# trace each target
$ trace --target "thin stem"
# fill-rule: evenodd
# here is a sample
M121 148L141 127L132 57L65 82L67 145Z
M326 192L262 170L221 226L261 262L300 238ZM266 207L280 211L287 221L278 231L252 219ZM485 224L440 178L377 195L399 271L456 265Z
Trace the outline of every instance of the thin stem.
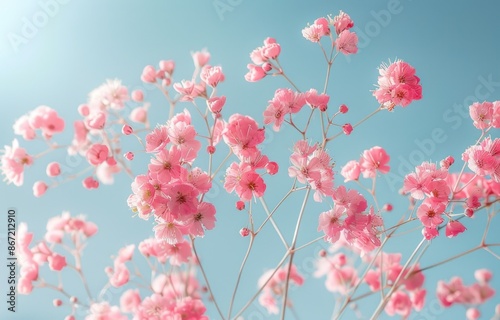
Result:
M210 296L215 305L216 308L221 318L221 319L225 319L221 310L218 305L206 275L203 267L196 250L194 238L192 236L190 239L191 241L193 252L195 256L197 262L207 286L207 288L210 294Z
M234 301L240 281L243 270L248 258L252 248L253 243L255 236L254 234L251 234L249 245L246 253L243 260L238 274L236 283L231 300L227 318L230 319Z
M282 309L281 320L284 320L285 318L286 309L288 296L290 277L293 260L296 251L294 251L297 239L300 226L307 202L310 192L311 188L308 188L305 195L299 214L296 225L293 237L291 246L288 252L290 257L289 262L286 279L282 305Z
M289 249L289 247L280 230L276 224L273 218L272 219L272 214L270 213L266 203L263 197L259 197L259 199L268 217L267 219L258 230L259 231L266 221L270 221L281 240L287 250ZM274 214L274 209L273 212Z
M238 318L253 302L262 291L270 280L272 279L275 274L282 265L288 256L289 255L289 251L287 251L282 258L271 274L270 274L268 279L267 279L253 296L247 302L239 312L235 315L234 319Z

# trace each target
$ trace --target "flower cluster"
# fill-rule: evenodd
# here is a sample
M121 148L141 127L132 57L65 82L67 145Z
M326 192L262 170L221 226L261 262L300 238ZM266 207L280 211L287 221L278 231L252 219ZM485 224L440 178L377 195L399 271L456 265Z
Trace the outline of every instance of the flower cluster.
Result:
M349 15L341 11L335 18L328 17L328 19L323 17L316 19L312 25L309 25L302 30L302 34L308 41L319 43L322 37L330 37L332 43L332 47L336 47L338 51L346 55L351 54L355 54L358 50L357 46L358 40L357 34L349 30L354 26L354 24ZM337 38L334 40L331 32L330 25L334 27Z
M463 284L462 278L455 276L449 282L441 281L438 282L436 292L440 303L445 307L450 307L455 304L460 304L471 307L467 310L466 315L468 320L474 320L479 319L480 315L479 311L475 308L493 297L495 290L491 287L489 283L492 277L491 271L484 269L480 269L475 271L474 275L477 282L469 286Z
M187 110L172 118L167 124L158 127L146 137L146 150L155 156L151 160L146 174L136 176L132 185L133 194L128 197L128 206L144 220L153 215L157 224L154 229L157 238L164 239L170 244L176 244L183 241L183 235L204 236L204 229L213 229L215 220L215 207L207 202L199 201L198 196L207 192L211 187L211 180L208 174L199 168L190 167L202 145L196 138L196 132L191 123L191 115Z
M398 60L388 65L383 64L379 69L378 88L373 94L381 105L385 108L391 111L398 105L405 107L415 100L420 100L422 97L422 88L420 84L420 78L415 73L415 69L405 61Z
M260 80L264 78L271 70L280 68L273 64L273 60L277 60L281 52L281 47L276 41L276 39L268 37L264 41L264 46L259 47L253 50L250 55L253 64L248 64L247 67L249 70L247 74L245 75L245 79L250 82L255 82Z
M378 234L379 232L378 228L383 225L383 219L377 214L375 214L373 208L370 208L368 213L364 212L367 208L367 201L361 194L354 190L348 190L343 186L339 186L333 193L332 197L334 202L334 207L328 211L321 213L319 217L319 222L318 231L324 231L326 241L333 243L340 239L344 240L352 246L364 253L370 252L381 244Z
M71 217L69 213L65 212L61 216L57 216L50 219L47 224L47 231L44 237L44 241L40 241L36 245L32 245L33 233L29 232L26 224L22 223L19 227L18 234L17 253L21 267L18 291L22 294L29 294L33 290L34 284L44 285L44 281L39 276L39 268L47 263L51 271L60 271L68 265L65 256L55 251L54 246L58 245L63 246L63 241L66 236L72 242L78 255L82 249L82 242L91 237L97 232L97 226L92 222L86 221L84 217ZM79 261L77 258L77 265L72 267L79 268Z

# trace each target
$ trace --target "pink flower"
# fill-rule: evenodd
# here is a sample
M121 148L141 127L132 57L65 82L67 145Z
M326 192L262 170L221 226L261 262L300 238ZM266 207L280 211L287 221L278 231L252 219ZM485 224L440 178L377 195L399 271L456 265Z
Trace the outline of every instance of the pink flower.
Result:
M346 55L353 54L357 53L358 49L357 45L358 43L358 39L357 34L348 30L344 30L339 34L337 39L336 42L337 50L342 53Z
M264 181L260 175L253 171L249 171L242 174L241 178L235 189L241 201L247 201L251 200L253 196L258 197L262 197L266 189L266 185Z
M245 80L249 82L256 82L264 78L267 74L265 70L260 66L252 64L248 64L247 67L249 70L245 76Z
M92 111L96 113L108 109L112 109L119 110L124 108L125 102L129 100L128 89L122 85L120 80L115 79L113 80L108 80L103 84L97 88L92 91L89 95L89 99L88 103L89 107Z
M21 276L18 281L18 283L17 287L18 293L22 294L27 295L31 293L33 289L32 280L28 279L30 278L23 277Z
M417 216L425 227L432 227L434 228L438 226L443 222L443 218L441 216L445 209L445 206L441 203L434 204L426 199L419 207L417 210Z
M87 159L90 164L96 166L104 162L108 158L109 150L107 146L105 145L96 143L92 145L88 151L87 150L86 157Z
M198 204L197 195L198 197L198 192L192 185L187 183L178 182L171 185L165 194L165 196L169 198L168 204L169 210L177 216L193 214L196 212Z
M451 238L456 236L461 233L463 233L466 229L464 225L458 221L454 220L450 220L446 226L445 233L448 238Z
M493 117L493 113L494 109L493 107L493 103L484 101L486 102L480 103L477 102L472 104L469 108L469 114L473 121L473 125L477 128L483 130L488 128L491 124Z
M492 279L492 275L493 276L491 271L487 269L479 269L475 271L474 276L476 280L480 283L488 283Z
M140 304L141 302L140 294L138 289L130 289L124 292L123 292L120 298L120 307L122 312L128 313L135 312Z
M14 132L14 133L18 135L22 135L24 139L29 140L33 140L36 136L36 134L35 130L30 124L28 115L23 115L17 120L16 121L13 126Z
M210 53L205 49L201 50L203 51L199 51L192 53L191 53L194 63L194 64L196 68L200 68L206 65L208 62L210 58Z
M344 212L343 208L339 206L335 206L334 208L328 211L324 212L320 214L319 219L318 231L323 231L325 235L325 240L332 243L336 242L339 238L341 233L344 228L343 221L341 218L343 216Z
M498 165L498 161L491 153L486 150L481 146L472 146L464 152L465 158L464 160L468 162L468 167L475 173L480 176L484 176L490 174L494 172Z
M172 60L162 60L159 62L159 66L161 70L170 75L174 72L175 66L175 62Z
M146 152L150 153L153 152L159 152L163 149L164 149L167 144L169 141L167 127L165 126L159 126L149 133L146 137Z
M163 149L153 158L148 166L151 176L159 180L160 182L165 183L169 182L172 178L179 178L182 169L180 163L180 159L181 155L179 150L175 148L169 150Z
M405 107L414 100L420 100L422 97L422 86L419 84L420 80L415 74L415 69L407 63L400 60L398 60L388 66L383 64L379 69L378 88L373 94L377 98L378 102L390 111L397 105Z
M328 20L324 18L319 18L315 20L315 21L312 25L308 26L302 30L302 33L303 37L312 42L319 42L321 38L321 37L330 35L330 30Z
M214 67L207 65L205 65L202 69L200 75L201 80L205 82L208 85L212 87L216 87L219 83L224 81L225 79L224 73L222 72L222 68L219 66L214 66Z
M135 244L131 244L120 249L117 256L116 261L123 263L132 259L133 252L135 248Z
M210 230L214 228L216 219L215 216L216 210L215 206L210 203L206 202L202 202L198 204L197 209L193 215L191 215L187 221L187 223L189 226L189 233L194 236L204 237L204 228Z
M106 114L103 112L97 112L97 113L90 115L86 118L85 123L90 129L94 129L99 130L103 129L106 123Z
M238 156L245 157L257 152L257 146L264 141L265 137L264 129L259 128L257 122L251 117L238 114L233 114L230 118L222 134L225 142L229 145L234 153Z
M273 125L273 130L277 132L279 131L282 124L283 123L286 112L285 108L281 105L273 104L269 104L263 114L264 116L264 124L268 125L272 123Z
M130 275L128 270L125 264L121 262L115 261L114 268L107 269L107 273L109 278L109 282L112 286L117 288L122 286L128 283Z
M34 183L33 188L33 193L35 197L39 197L43 196L48 188L47 184L44 182L42 181L38 181Z
M376 171L385 174L389 172L390 168L388 164L390 157L383 148L377 146L367 150L365 150L360 160L360 169L363 174L364 178L374 178L376 175Z
M305 97L307 104L308 104L313 108L318 108L322 111L325 111L330 98L327 94L318 94L317 90L315 89L311 89L305 93Z
M63 131L65 126L64 120L58 116L57 112L49 107L45 106L39 106L29 114L29 123L32 128L37 129L41 129L42 133L46 139L50 139L55 133L59 133Z
M47 261L48 259L49 267L50 269L56 271L60 271L67 265L65 257L60 255L56 253L51 254L53 255L48 256Z
M183 80L179 83L174 83L173 87L175 91L182 95L181 96L180 100L183 101L191 101L203 91L202 88L192 81L188 80Z
M384 310L388 315L393 316L396 314L400 315L404 318L406 318L410 315L412 307L412 303L409 296L404 292L399 290L392 294Z
M1 171L8 183L14 183L14 185L19 186L23 185L24 169L24 165L31 165L33 162L33 158L22 148L20 148L17 139L14 139L12 145L13 146L5 146L4 154L1 157Z
M201 144L196 138L197 133L196 132L193 125L187 123L182 121L174 122L173 121L168 123L167 131L170 142L174 145L179 146L182 150L186 150L194 154L194 157L201 147Z
M162 222L157 224L153 229L155 233L155 237L158 239L164 240L169 244L173 245L183 241L182 233L179 228L180 226L172 222Z
M207 100L207 105L210 111L215 114L219 114L221 112L224 105L226 101L226 97L225 96L222 96L218 97L213 97Z
M354 160L350 160L343 168L342 166L341 175L345 178L344 181L345 182L358 180L361 171L359 162Z
M154 67L150 65L149 65L145 67L144 68L141 75L141 79L143 82L150 83L156 83L156 71Z
M336 34L339 35L342 31L350 29L354 26L354 24L349 15L341 11L340 11L339 15L335 16L332 20L330 17L330 22L335 28Z

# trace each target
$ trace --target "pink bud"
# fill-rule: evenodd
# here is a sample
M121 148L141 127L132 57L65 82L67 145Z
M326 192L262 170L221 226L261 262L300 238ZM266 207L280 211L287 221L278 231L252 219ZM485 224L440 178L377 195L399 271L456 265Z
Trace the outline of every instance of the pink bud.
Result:
M393 209L393 208L392 204L387 203L387 204L384 205L383 210L384 210L388 212L392 211Z
M142 90L134 90L133 92L132 90L131 96L132 100L136 102L142 102L144 98L144 95Z
M122 129L122 133L125 135L129 135L133 133L133 130L131 126L126 124L124 125L123 125Z
M159 62L159 65L160 69L167 73L171 75L174 71L175 67L175 62L172 60L163 60Z
M73 296L71 296L69 300L70 300L71 304L72 302L73 304L78 302L78 301L77 297Z
M210 154L214 154L216 150L217 149L213 146L207 146L207 152Z
M83 104L79 106L78 107L78 111L80 115L84 117L88 116L88 115L90 111L88 105Z
M247 237L250 233L250 230L247 228L242 228L240 231L240 235L243 237Z
M475 320L479 319L481 315L479 310L476 308L468 308L466 312L466 316L467 320Z
M353 130L353 128L351 124L347 123L342 126L343 131L345 135L350 135Z
M131 111L129 118L134 122L139 123L145 123L147 119L147 110L143 107L137 107Z
M58 299L54 299L53 301L53 305L56 307L58 307L62 305L62 300Z
M168 78L164 78L166 79L161 80L161 85L165 87L167 87L171 85L172 83L172 79Z
M339 108L339 112L343 114L347 113L348 111L348 107L344 104L342 104Z
M268 72L272 70L272 64L268 62L267 62L262 65L262 69L266 72Z
M278 172L279 168L278 164L276 162L272 161L270 162L268 162L265 167L268 174L273 175L274 175Z
M474 276L477 281L481 283L488 283L492 279L492 275L493 276L491 271L487 269L479 269L475 271Z
M82 181L83 186L87 189L95 189L99 187L99 182L92 177L88 177Z
M325 112L328 108L329 107L325 104L319 106L319 110L322 112Z
M454 158L452 156L448 156L448 157L444 159L440 162L440 166L445 169L448 169L454 162Z
M52 255L47 258L49 264L49 268L54 271L60 271L67 265L65 257L56 253L53 253Z
M34 183L33 188L33 193L35 197L39 197L43 196L48 188L48 186L42 181L38 181Z
M53 177L58 176L61 172L61 171L59 163L55 162L52 162L48 164L46 169L46 173L49 177Z
M65 317L64 320L75 320L75 317L73 315L69 315Z
M144 82L149 83L156 83L156 71L153 66L149 65L144 68L141 76L141 80Z
M327 255L327 254L326 250L322 249L321 249L319 253L319 256L322 257L326 257Z
M87 118L87 124L90 128L99 130L104 128L106 121L106 117L105 113L101 112L98 112L98 113L92 116L89 116L88 120Z
M244 202L240 200L241 201L237 201L236 204L236 206L237 210L241 210L240 211L244 209L245 208L245 204Z
M213 97L207 100L207 105L211 112L216 114L221 112L222 109L226 101L226 97L225 96L221 96L219 97Z
M134 153L132 152L128 152L124 154L124 157L128 160L130 161L134 159Z
M463 233L466 229L464 225L458 221L454 220L452 220L448 222L445 229L445 233L448 238L451 238L456 236L461 233Z
M465 215L470 218L472 218L474 215L474 210L470 208L467 208L465 211Z

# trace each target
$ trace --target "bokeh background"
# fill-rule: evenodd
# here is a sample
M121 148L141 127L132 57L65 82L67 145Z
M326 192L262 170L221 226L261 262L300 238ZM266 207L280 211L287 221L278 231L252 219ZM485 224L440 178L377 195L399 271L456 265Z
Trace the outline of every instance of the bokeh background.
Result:
M345 10L354 21L359 38L359 53L349 57L339 56L332 69L330 109L346 103L351 111L338 121L355 123L378 106L371 93L377 80L377 67L383 62L400 58L415 66L423 84L423 99L393 113L383 112L355 130L351 136L339 138L328 146L339 170L349 159L358 159L362 151L376 145L384 147L391 156L392 174L379 178L378 195L381 203L391 202L395 209L386 218L394 222L407 209L407 199L397 195L404 176L410 168L424 160L436 162L451 154L459 161L462 151L475 141L479 134L465 113L473 101L500 100L500 18L500 4L496 1L465 1L447 2L398 0L382 1L260 1L238 0L194 1L104 1L50 0L30 1L0 0L0 145L10 145L14 137L12 125L17 118L42 104L54 108L66 119L68 130L55 138L61 143L69 142L72 136L71 123L78 118L77 106L86 101L87 94L107 79L119 78L131 89L143 89L151 106L152 123L164 123L168 116L168 106L161 93L141 84L140 75L144 66L167 58L177 62L175 80L190 78L193 68L190 52L207 48L212 55L211 64L222 66L227 78L218 90L228 98L224 114L241 113L250 115L262 124L262 112L278 87L290 87L282 78L267 78L258 83L247 83L244 79L250 52L269 36L275 37L282 47L280 60L286 71L300 89L322 88L326 66L319 48L302 37L300 30L317 18ZM44 177L45 165L51 161L59 161L75 172L85 167L82 159L68 158L62 150L26 169L24 187L0 184L0 207L1 265L5 263L7 207L17 208L17 224L26 221L38 240L42 237L47 219L64 211L85 215L99 226L99 232L88 244L82 263L92 292L96 296L107 280L104 268L113 264L110 257L125 245L138 242L152 235L152 223L133 218L126 204L131 179L125 175L118 176L113 185L86 192L79 179L49 192L42 198L33 198L31 184ZM200 255L222 310L227 310L238 268L249 240L239 237L238 230L248 225L246 215L234 209L235 195L226 196L218 181L209 198L218 208L216 228L198 242ZM307 282L302 288L290 292L299 319L330 319L335 302L333 295L324 289L324 279L314 279L314 258L327 244L319 242L296 255L295 263ZM448 280L454 275L462 275L465 283L472 283L474 270L483 266L499 272L500 262L485 251L477 252L427 273L428 305L419 315L413 314L411 319L464 319L464 307L444 309L433 295L438 279ZM284 254L282 245L269 224L255 245L234 308L239 309L256 290L256 281L264 271L274 267ZM263 150L271 159L280 161L282 174L269 180L266 201L272 208L290 187L290 181L286 175L287 153L298 136L290 128L276 134L269 128ZM0 306L0 319L62 319L70 310L51 306L56 293L45 290L35 290L31 296L18 296L16 314L8 313L6 302ZM420 264L425 266L477 245L483 232L485 217L481 215L465 223L469 231L455 239L439 238L434 241ZM316 230L318 213L329 209L330 201L308 207L298 242L302 244L319 236ZM275 218L290 241L302 196L297 195L283 206ZM387 248L389 252L404 251L406 258L421 238L419 231L410 236L400 238ZM68 270L64 270L65 287L77 295L83 293L79 280ZM255 302L248 311L246 320L272 318ZM145 172L149 156L138 155L131 168L136 175ZM497 296L481 308L485 319L490 319L499 300ZM22 145L34 154L44 149L42 143L25 142L19 136ZM499 242L498 221L494 220L488 242ZM369 301L358 306L365 318L376 306ZM123 148L138 152L139 143L129 138ZM6 287L6 267L0 269L1 289ZM24 26L39 18L39 27L29 32ZM121 290L117 290L107 296L116 304ZM214 319L219 318L209 302L207 314ZM494 274L493 286L500 289L500 275ZM255 215L265 215L257 202ZM200 159L197 165L206 167L206 160ZM336 185L340 185L343 179L336 177ZM48 3L57 4L47 10Z

